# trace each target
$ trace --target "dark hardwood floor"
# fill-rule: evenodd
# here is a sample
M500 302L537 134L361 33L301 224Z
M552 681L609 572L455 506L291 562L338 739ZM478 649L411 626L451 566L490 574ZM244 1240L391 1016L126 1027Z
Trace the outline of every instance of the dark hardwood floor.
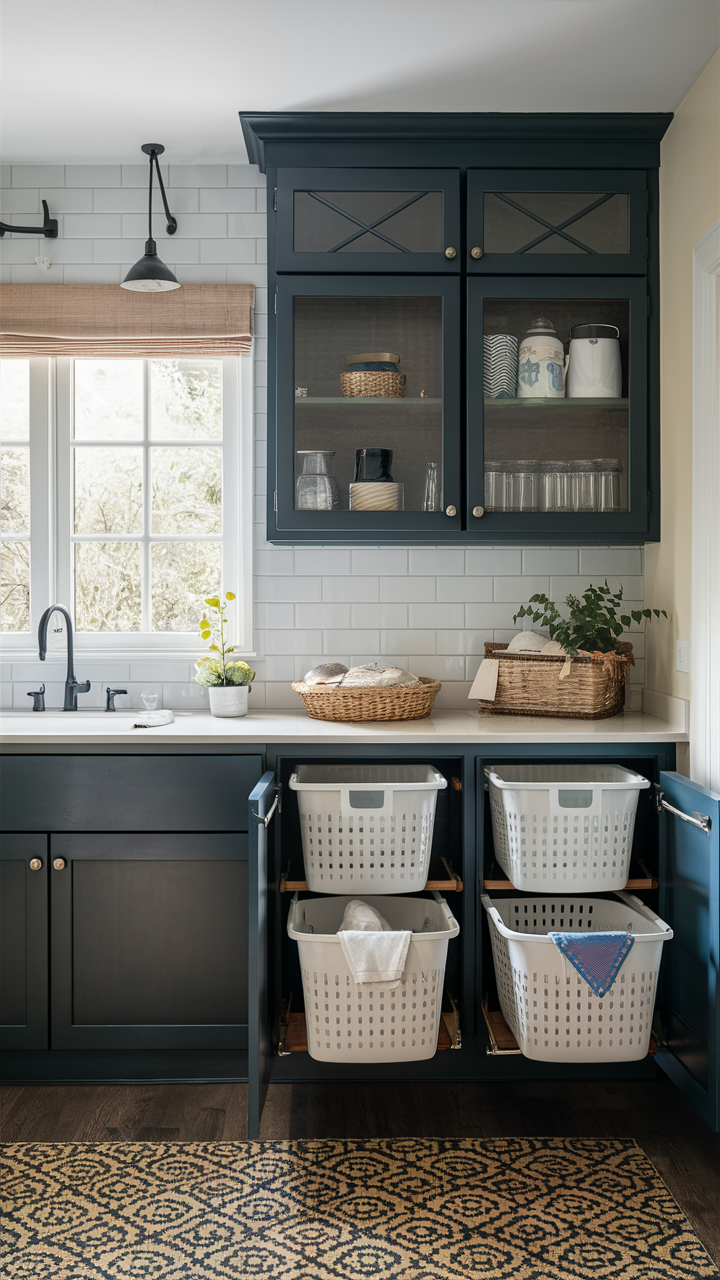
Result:
M520 1136L597 1136L634 1138L650 1158L714 1259L720 1262L720 1137L711 1133L668 1080L636 1083L401 1084L375 1085L274 1085L269 1089L260 1136L266 1139L396 1136L495 1137ZM5 1086L1 1092L0 1131L3 1142L138 1141L235 1141L245 1139L247 1086L228 1084L185 1085Z

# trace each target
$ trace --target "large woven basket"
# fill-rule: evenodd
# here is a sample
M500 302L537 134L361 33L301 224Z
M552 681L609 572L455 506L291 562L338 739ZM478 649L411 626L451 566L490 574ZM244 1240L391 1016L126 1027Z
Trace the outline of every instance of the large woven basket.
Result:
M377 371L361 371L343 372L340 376L342 397L369 397L404 398L406 385L406 375L398 372Z
M598 719L611 717L624 710L626 671L634 662L631 643L620 643L613 653L582 653L571 659L554 655L506 653L507 645L485 641L485 657L499 659L497 687L495 701L478 700L479 711L503 715L529 715L559 718Z
M435 698L442 686L441 682L420 676L418 684L381 687L344 688L294 682L291 687L300 696L310 717L320 720L338 722L358 722L395 721L426 718L432 713Z

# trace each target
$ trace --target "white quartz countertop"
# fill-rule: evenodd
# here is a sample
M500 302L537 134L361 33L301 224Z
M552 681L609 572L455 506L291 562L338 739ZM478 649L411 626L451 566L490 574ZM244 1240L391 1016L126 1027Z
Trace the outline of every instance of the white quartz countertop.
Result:
M460 710L436 711L431 717L420 720L380 723L340 724L311 720L303 711L254 711L242 718L214 718L206 711L178 714L172 724L150 729L133 728L133 713L78 712L6 713L0 717L0 741L5 748L14 746L102 744L143 747L148 743L175 745L287 744L430 743L476 744L493 743L562 743L685 742L689 738L684 726L641 712L625 712L609 719L593 721L536 717L510 717Z

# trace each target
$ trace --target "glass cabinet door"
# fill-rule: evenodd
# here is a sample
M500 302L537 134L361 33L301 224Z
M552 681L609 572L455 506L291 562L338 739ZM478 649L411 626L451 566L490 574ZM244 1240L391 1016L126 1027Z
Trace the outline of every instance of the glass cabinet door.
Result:
M489 538L496 531L566 536L640 534L646 531L648 514L647 429L647 306L645 281L619 278L547 280L514 278L469 280L468 319L468 529Z
M471 170L468 174L467 268L472 273L645 274L647 258L647 191L644 171Z
M343 530L361 540L383 533L416 531L441 540L460 528L459 431L459 280L386 278L366 277L279 280L277 298L277 531L305 530L316 535Z
M459 273L461 260L459 205L459 175L457 170L281 169L277 172L276 209L276 260L278 272L410 272Z

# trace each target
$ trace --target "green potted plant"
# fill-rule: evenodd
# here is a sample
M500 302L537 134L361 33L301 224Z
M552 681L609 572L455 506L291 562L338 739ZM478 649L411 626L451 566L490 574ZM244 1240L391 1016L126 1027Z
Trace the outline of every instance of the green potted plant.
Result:
M548 630L551 639L558 642L570 657L580 653L610 653L617 650L619 638L634 622L638 624L644 619L667 617L666 611L646 608L622 613L623 587L614 592L609 587L606 579L602 587L589 586L580 599L570 594L564 599L568 617L564 619L555 603L550 601L543 592L530 597L529 605L522 606L514 616L514 621L527 616Z
M200 623L200 635L205 640L211 640L209 647L211 654L200 658L196 663L196 674L194 678L197 683L208 687L211 714L217 717L239 717L247 714L249 689L255 676L255 670L242 660L228 661L228 656L235 652L235 646L227 645L225 637L227 604L236 598L234 592L226 592L223 603L217 595L204 600L212 619L204 618Z

